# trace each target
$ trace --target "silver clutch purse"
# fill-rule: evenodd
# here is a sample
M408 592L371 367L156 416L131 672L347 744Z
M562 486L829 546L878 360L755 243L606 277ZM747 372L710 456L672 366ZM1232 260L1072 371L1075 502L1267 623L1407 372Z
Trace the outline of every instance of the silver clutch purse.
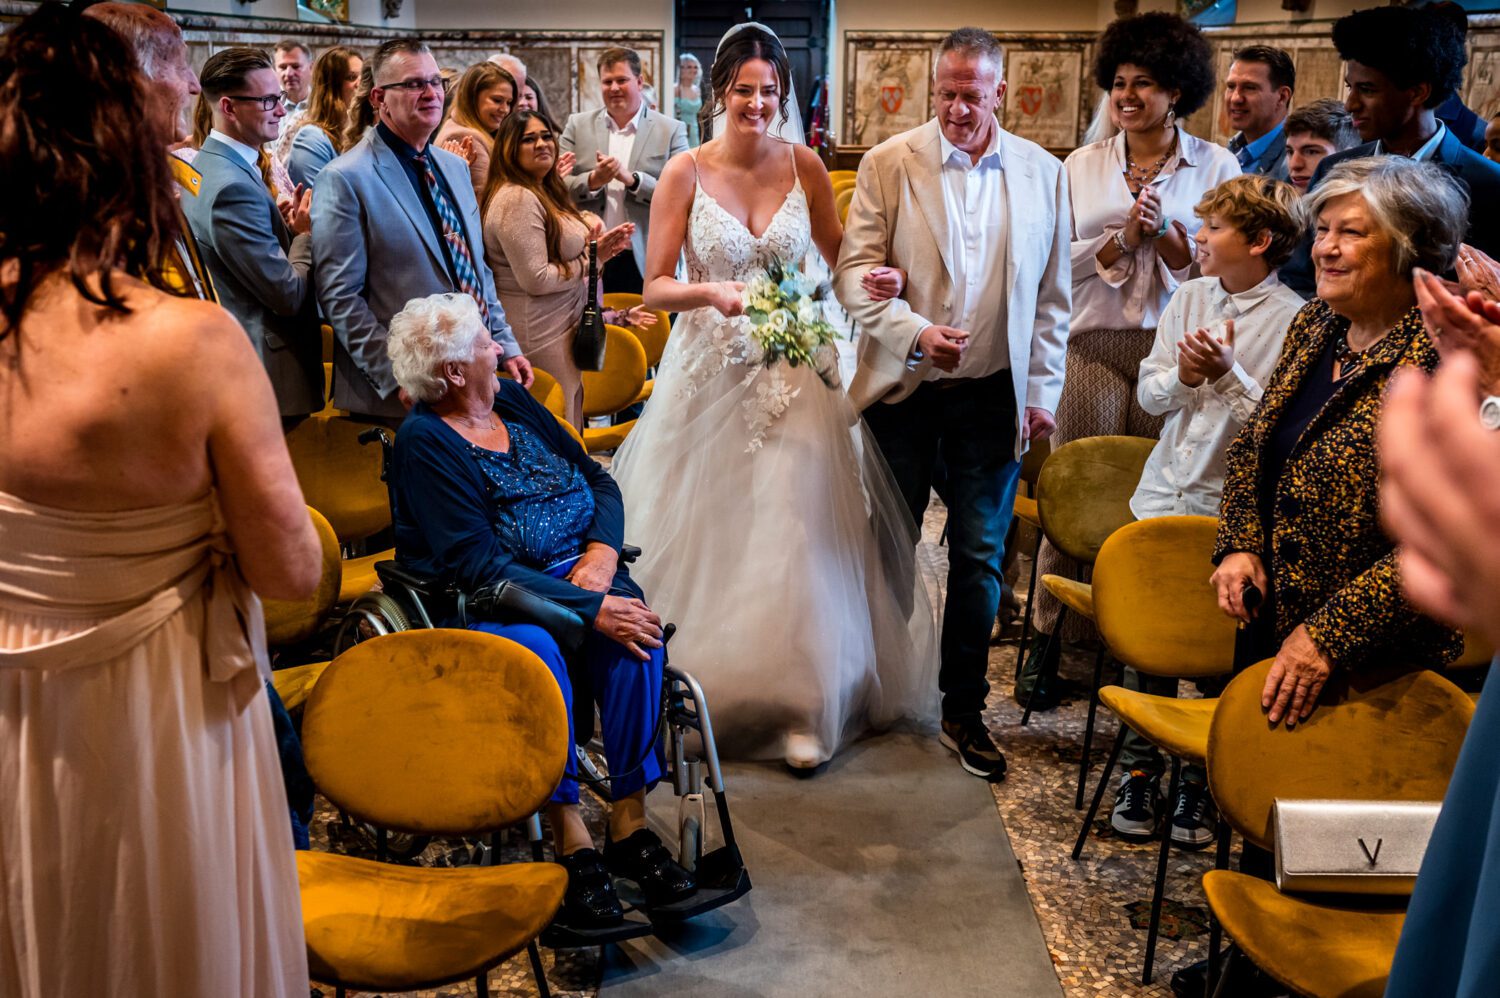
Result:
M1274 852L1277 888L1285 893L1316 892L1391 895L1410 894L1440 809L1440 803L1345 800L1303 800L1275 799L1273 806Z

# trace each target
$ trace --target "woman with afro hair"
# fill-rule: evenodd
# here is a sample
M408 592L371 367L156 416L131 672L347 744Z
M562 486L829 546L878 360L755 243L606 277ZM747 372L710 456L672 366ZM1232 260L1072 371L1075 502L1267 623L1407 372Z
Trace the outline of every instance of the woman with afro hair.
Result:
M1176 15L1154 12L1115 21L1101 35L1094 70L1095 81L1108 98L1119 133L1076 150L1064 161L1071 191L1073 307L1064 383L1052 446L1095 435L1159 436L1163 417L1147 415L1136 399L1137 370L1153 345L1158 317L1194 262L1193 209L1205 192L1241 172L1233 154L1187 132L1180 122L1204 105L1216 88L1210 46L1199 30ZM1035 709L1051 709L1062 696L1054 677L1062 641L1049 638L1058 624L1059 604L1043 591L1036 593L1038 637L1015 691L1023 705L1035 694ZM1081 568L1044 543L1038 570L1080 579ZM1067 638L1086 638L1085 622L1070 617Z

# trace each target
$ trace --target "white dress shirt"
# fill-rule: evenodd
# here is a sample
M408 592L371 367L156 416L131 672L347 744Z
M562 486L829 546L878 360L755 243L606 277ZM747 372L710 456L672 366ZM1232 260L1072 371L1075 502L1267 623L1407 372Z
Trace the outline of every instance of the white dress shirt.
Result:
M1181 284L1162 313L1152 351L1140 365L1136 398L1147 413L1168 416L1160 437L1149 457L1129 506L1138 519L1168 515L1218 515L1228 446L1261 400L1264 386L1279 360L1286 332L1294 316L1306 304L1300 296L1281 283L1274 272L1254 288L1233 295L1225 290L1217 277L1203 277ZM1234 366L1219 379L1190 388L1178 378L1177 342L1201 327L1222 340L1225 320L1234 320Z
M1075 150L1064 160L1071 196L1073 227L1072 256L1073 288L1071 334L1097 329L1155 328L1167 302L1192 268L1171 269L1159 258L1155 240L1146 240L1133 252L1124 254L1108 269L1098 263L1097 254L1123 226L1134 200L1123 176L1127 165L1123 133ZM1237 159L1226 149L1192 135L1178 127L1178 153L1152 182L1160 197L1164 219L1183 223L1190 238L1199 226L1193 209L1205 192L1242 172Z
M1447 131L1446 125L1440 120L1436 120L1437 129L1431 138L1418 149L1410 158L1415 161L1422 162L1432 160ZM1377 141L1374 156L1385 155L1387 152L1382 141Z
M648 110L646 103L643 99L636 114L631 117L623 127L616 124L612 116L606 110L604 117L608 131L608 155L616 159L622 172L629 172L629 165L640 124ZM606 185L603 222L607 230L629 221L625 209L626 184L617 176Z
M929 381L949 377L973 378L990 375L995 371L982 369L987 358L1009 356L1003 344L1006 336L1006 257L1008 250L1008 225L1005 176L999 146L999 127L994 127L989 144L977 163L940 133L941 172L949 231L949 254L955 300L953 313L958 319L957 326L977 338L1000 338L994 350L967 350L954 372L944 372L933 367L928 376Z
M215 139L227 146L258 173L259 169L259 150L240 141L217 129L212 129L208 136Z

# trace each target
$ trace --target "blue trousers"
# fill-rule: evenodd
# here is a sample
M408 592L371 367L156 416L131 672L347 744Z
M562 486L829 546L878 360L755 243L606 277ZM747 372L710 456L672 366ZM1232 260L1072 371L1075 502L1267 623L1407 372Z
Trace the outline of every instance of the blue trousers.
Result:
M986 704L989 639L1002 594L1004 544L1011 520L1021 467L1013 452L1019 428L1009 369L985 377L951 384L924 381L910 396L895 404L875 403L862 413L876 439L916 523L920 526L940 463L946 474L939 491L947 507L949 573L941 643L940 687L943 719L954 720L980 716Z
M583 677L599 707L605 756L611 773L610 796L614 801L655 785L662 777L664 761L660 738L653 739L661 706L664 650L652 648L650 660L641 662L622 645L597 633L591 635L573 666L586 671ZM574 721L574 685L569 665L556 641L543 629L533 624L503 624L478 620L469 627L509 639L535 653L547 666L558 683L567 708L570 748L575 742ZM577 759L570 749L563 779L551 798L552 803L575 804L579 801Z

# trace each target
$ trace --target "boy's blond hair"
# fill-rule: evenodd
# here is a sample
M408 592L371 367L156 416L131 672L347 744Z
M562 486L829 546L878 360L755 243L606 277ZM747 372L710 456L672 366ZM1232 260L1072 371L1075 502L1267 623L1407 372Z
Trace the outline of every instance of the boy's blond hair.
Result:
M1270 232L1270 243L1262 258L1274 270L1287 261L1303 234L1296 210L1299 192L1288 183L1261 175L1246 174L1227 180L1206 192L1194 209L1195 215L1205 220L1212 215L1239 230L1249 242L1254 243L1263 233Z

